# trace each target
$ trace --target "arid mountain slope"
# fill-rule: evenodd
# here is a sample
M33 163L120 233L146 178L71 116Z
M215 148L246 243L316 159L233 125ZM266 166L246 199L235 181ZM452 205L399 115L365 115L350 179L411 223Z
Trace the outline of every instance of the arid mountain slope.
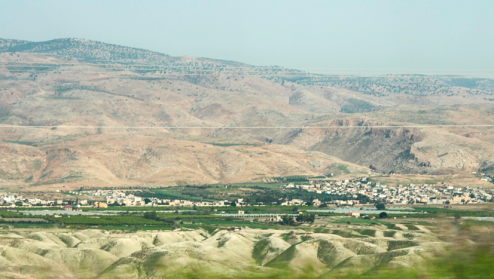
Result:
M338 162L350 166L363 165L352 169L360 173L370 167L382 172L429 173L446 169L472 170L489 169L493 164L494 152L490 127L428 127L432 125L480 124L492 125L494 103L492 80L451 77L401 75L367 78L316 75L279 67L258 67L235 62L189 57L173 57L155 52L78 39L60 39L44 42L0 40L0 117L2 152L6 166L0 173L2 184L43 184L67 181L106 183L112 180L117 184L153 183L164 184L179 180L185 183L221 182L260 179L264 177L283 175L325 175L337 157L352 163ZM190 159L189 151L181 153L172 146L172 151L153 158L157 166L169 165L163 169L142 163L140 169L135 165L145 153L140 151L127 163L120 162L128 144L140 147L144 150L165 146L169 137L196 146L197 142L224 143L196 152L196 159ZM48 163L39 169L36 158L41 159L49 150L63 150L67 148L85 158L88 150L106 150L113 163L87 161L84 165L64 163L63 171L55 169L48 175ZM235 148L254 150L278 155L250 157L253 165L246 170L230 171L245 161ZM320 168L307 168L297 163L279 167L281 161L293 162L294 154L301 154L309 163L324 159ZM187 165L191 161L203 161L207 158L214 167L206 172L199 168L193 171ZM168 160L174 151L182 159ZM231 143L258 146L231 147ZM218 155L228 151L226 159Z
M60 141L54 138L52 143L6 142L0 143L0 148L3 155L0 161L0 173L3 184L26 187L30 185L41 190L53 184L62 184L69 188L94 185L101 186L174 185L224 183L240 182L258 179L296 175L316 176L334 172L343 165L348 172L359 173L367 173L369 169L332 157L320 152L306 151L283 145L269 145L229 144L202 142L203 138L177 138L169 133L153 133L144 136L138 131L130 131L126 133L118 133L70 136Z

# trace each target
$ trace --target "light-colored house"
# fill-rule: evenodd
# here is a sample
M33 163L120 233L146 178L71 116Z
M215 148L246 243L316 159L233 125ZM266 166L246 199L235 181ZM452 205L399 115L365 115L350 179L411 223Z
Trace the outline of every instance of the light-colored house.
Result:
M89 202L85 199L83 200L79 200L79 204L82 205L87 205L88 203Z
M349 212L349 216L353 217L358 218L361 216L360 212Z
M268 221L278 222L281 222L282 221L282 217L278 215L270 217L269 216Z
M95 202L94 205L94 207L99 208L108 208L108 204L104 202Z
M319 207L322 203L319 199L315 199L312 201L313 205L314 206Z

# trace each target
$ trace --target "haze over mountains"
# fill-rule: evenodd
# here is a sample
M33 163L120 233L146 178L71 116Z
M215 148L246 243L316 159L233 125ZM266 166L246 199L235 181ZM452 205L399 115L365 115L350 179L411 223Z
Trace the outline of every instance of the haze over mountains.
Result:
M175 57L145 50L77 39L60 39L44 42L34 42L0 39L0 185L4 187L27 187L40 188L51 184L110 186L139 185L167 185L241 182L285 176L366 173L371 169L381 172L436 174L494 170L494 139L491 127L454 125L493 125L494 83L492 79L453 76L389 75L377 77L331 76L305 72L276 66L262 67L235 62L193 57Z

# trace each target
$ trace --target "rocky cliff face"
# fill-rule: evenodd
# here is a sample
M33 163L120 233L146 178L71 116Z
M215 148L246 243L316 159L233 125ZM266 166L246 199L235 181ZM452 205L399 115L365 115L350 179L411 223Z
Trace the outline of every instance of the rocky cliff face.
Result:
M408 172L415 171L421 167L413 162L413 156L410 152L413 145L422 140L421 132L415 129L399 128L374 128L371 126L381 126L384 124L369 121L364 119L346 119L320 123L311 127L323 126L331 128L314 128L294 130L283 134L275 138L273 142L281 144L288 144L296 146L303 149L318 151L361 165L366 166L374 170L381 172Z

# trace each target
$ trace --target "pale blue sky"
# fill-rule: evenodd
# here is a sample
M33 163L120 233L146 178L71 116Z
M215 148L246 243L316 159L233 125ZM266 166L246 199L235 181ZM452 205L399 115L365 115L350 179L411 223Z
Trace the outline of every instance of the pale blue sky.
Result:
M494 74L494 0L429 0L425 1L415 0L315 1L238 0L222 1L211 0L149 1L91 1L50 1L0 0L0 38L20 39L37 41L69 37L85 38L104 42L148 49L174 55L190 55L239 61L259 65L277 65L295 68L364 69L363 73L382 73L395 72L399 69L417 69L424 73L437 73L429 70L441 69L445 73L453 73L457 70L493 70L479 73ZM338 70L343 73L357 70ZM389 69L381 72L373 72L382 69Z

